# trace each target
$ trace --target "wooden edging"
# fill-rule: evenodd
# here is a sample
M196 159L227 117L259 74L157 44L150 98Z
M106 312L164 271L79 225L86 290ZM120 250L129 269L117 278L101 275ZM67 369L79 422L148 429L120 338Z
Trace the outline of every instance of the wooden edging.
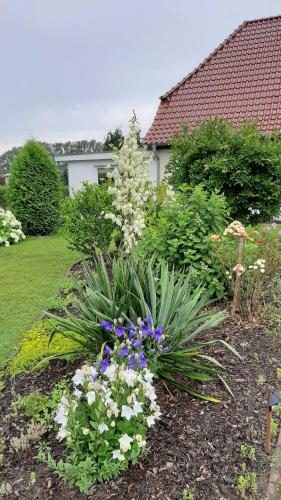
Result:
M277 445L273 455L274 464L270 474L270 476L267 489L266 500L279 500L279 496L277 496L279 487L281 491L281 428L280 430Z

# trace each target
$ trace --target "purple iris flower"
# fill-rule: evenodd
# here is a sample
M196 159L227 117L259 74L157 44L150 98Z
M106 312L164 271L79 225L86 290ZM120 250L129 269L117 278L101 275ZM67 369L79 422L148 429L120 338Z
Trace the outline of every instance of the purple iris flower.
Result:
M134 346L138 349L141 349L142 347L142 343L140 339L138 339L134 342Z
M110 360L107 358L106 358L102 360L100 364L100 372L103 373L106 369L110 363Z
M118 328L117 326L116 332L115 332L117 336L120 336L118 337L125 335L125 327L123 326L119 326Z
M144 320L147 324L152 325L152 317L150 316L146 316L148 317Z
M108 345L105 345L104 350L104 354L107 355L111 356L112 355L112 351Z
M128 346L124 345L120 351L119 352L120 356L123 357L124 357L128 356Z
M113 328L113 326L111 322L108 322L104 320L102 320L100 324L102 328L104 328L106 331L111 332Z
M97 379L97 375L92 375L91 380L92 378L92 380L94 383Z

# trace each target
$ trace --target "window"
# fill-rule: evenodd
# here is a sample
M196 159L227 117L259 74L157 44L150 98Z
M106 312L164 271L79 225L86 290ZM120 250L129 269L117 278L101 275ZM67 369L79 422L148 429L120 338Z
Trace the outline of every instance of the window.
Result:
M98 168L97 166L98 176L98 184L101 184L107 181L108 180L107 175L108 172L113 170L113 166L99 166Z

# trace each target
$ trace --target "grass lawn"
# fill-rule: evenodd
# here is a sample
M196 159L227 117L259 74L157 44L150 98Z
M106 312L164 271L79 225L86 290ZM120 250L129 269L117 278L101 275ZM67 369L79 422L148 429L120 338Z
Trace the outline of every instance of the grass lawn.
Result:
M0 248L0 366L8 358L26 330L36 321L47 307L49 299L54 296L63 281L64 275L68 269L80 256L67 248L67 242L60 233L54 235L42 237L32 237L14 246Z

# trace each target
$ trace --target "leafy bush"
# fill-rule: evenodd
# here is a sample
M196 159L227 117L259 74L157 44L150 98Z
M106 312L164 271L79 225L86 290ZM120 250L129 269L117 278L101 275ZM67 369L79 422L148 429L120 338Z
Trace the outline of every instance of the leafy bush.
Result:
M146 229L138 249L141 255L148 257L155 253L158 260L164 259L172 266L179 268L193 266L192 282L196 285L204 283L212 293L221 298L225 296L224 285L224 277L220 272L213 258L213 247L209 236L215 232L220 232L225 226L228 215L226 204L224 197L215 193L209 194L199 186L192 189L181 185L181 192L176 195L175 201L166 205L159 213L158 218Z
M262 134L254 123L245 122L240 129L236 129L222 119L212 119L199 125L191 131L186 127L172 140L172 154L167 171L170 175L169 181L176 188L183 183L190 183L195 184L204 183L207 189L211 191L217 189L224 194L231 209L231 214L234 219L256 223L269 220L278 213L280 207L281 191L281 143L277 134Z
M61 187L58 170L57 166L43 146L33 140L29 140L24 146L14 160L11 169L8 187L9 206L16 216L22 223L24 232L29 235L39 235L49 234L59 222L59 209L61 193Z
M6 210L8 207L8 199L7 186L5 185L0 185L0 206L1 208Z
M81 191L77 191L74 196L66 199L63 208L63 213L67 238L72 249L80 251L86 255L94 255L97 247L101 249L104 253L107 251L111 240L111 236L114 229L113 221L104 219L104 213L112 209L112 197L107 191L107 184L95 185L85 182Z
M80 347L80 355L81 353L81 346L74 340L67 340L60 335L55 335L51 346L49 346L49 340L54 328L52 321L46 320L39 322L27 332L25 334L23 340L14 356L11 360L7 367L7 371L10 376L15 376L24 372L35 369L39 362L44 359L44 360L40 366L45 366L48 362L46 357L51 355L55 356L59 355L62 357L71 351L77 351Z
M223 318L223 313L200 312L209 302L210 294L201 287L194 289L191 283L191 272L187 275L180 272L169 271L167 264L162 263L161 268L150 263L146 264L141 260L125 258L114 259L108 271L101 256L95 262L95 274L86 265L86 275L88 284L80 302L76 303L79 313L79 317L73 316L70 312L66 318L56 317L56 329L68 338L72 340L77 333L80 337L81 345L92 353L99 353L105 341L113 348L115 337L110 329L104 331L101 327L101 321L113 322L114 318L121 318L136 323L139 317L151 317L152 328L160 324L165 334L164 349L158 357L156 363L149 348L146 349L150 364L157 373L184 390L194 395L215 401L215 399L199 393L186 382L190 380L208 381L216 378L223 380L221 374L222 366L215 360L201 353L212 343L221 341L217 341L194 343L194 339L204 332L216 326ZM176 379L177 374L182 375L182 384Z
M131 369L129 358L123 355L122 350L129 347L118 345L112 353L109 347L105 346L106 357L94 366L85 365L77 370L73 378L74 389L73 393L69 392L62 397L55 420L61 426L58 435L59 440L67 438L67 445L71 452L68 456L66 464L61 461L57 464L49 460L50 465L54 467L56 472L78 486L81 491L86 491L94 482L107 480L127 468L130 461L135 462L137 458L143 451L146 444L147 429L153 425L160 415L159 407L156 403L156 395L152 382L153 374L140 364ZM82 472L82 464L86 464L87 474ZM118 327L115 332L118 336Z
M273 225L267 226L261 225L256 227L248 226L245 229L246 236L242 251L242 259L237 270L237 248L239 240L233 233L225 232L226 234L219 236L213 241L213 245L217 260L222 272L227 277L229 290L233 290L236 279L237 271L239 272L239 286L237 292L237 311L243 318L252 319L263 314L265 304L274 304L274 290L276 286L276 282L279 278L281 266L281 231L276 223L271 224Z
M21 228L21 223L16 219L11 211L5 211L0 206L0 246L4 245L7 246L17 243L21 240L25 239L25 236Z

